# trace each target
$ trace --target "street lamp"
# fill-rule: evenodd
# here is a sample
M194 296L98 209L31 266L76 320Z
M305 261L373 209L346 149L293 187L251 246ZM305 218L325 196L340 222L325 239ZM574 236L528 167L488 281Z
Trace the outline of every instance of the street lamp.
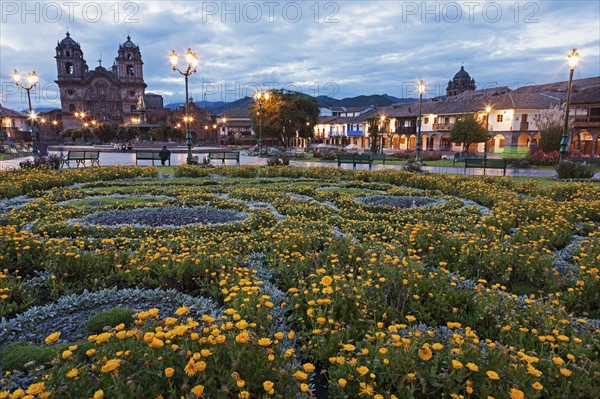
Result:
M381 118L381 125L382 127L380 143L381 141L381 152L383 155L384 151L384 136L386 128L385 123L386 118L385 115L381 115L380 120Z
M34 127L35 119L35 115L32 109L30 94L30 90L35 87L38 82L38 76L34 71L26 75L27 84L20 83L21 77L20 73L15 69L12 75L16 85L26 90L27 94L29 108L30 120L30 126L32 138L32 153L33 157L38 157L37 139L37 135Z
M259 138L258 142L259 150L259 157L263 156L262 155L263 142L262 137L262 107L264 103L269 100L270 95L269 91L259 91L254 92L254 98L255 102L259 105Z
M487 155L488 149L489 129L489 115L491 111L492 107L488 105L485 109L486 113L486 135L484 145L484 161L483 166L484 176L486 173Z
M565 113L565 117L563 133L560 144L560 162L564 161L566 157L568 144L568 121L572 86L573 72L579 60L579 55L575 47L572 52L568 57L568 62L570 71L567 97Z
M185 90L186 94L185 111L186 115L184 118L186 125L186 138L188 150L187 153L187 164L192 164L193 160L192 153L192 139L189 122L191 121L191 117L189 117L189 106L188 77L196 72L199 61L198 55L189 48L188 49L185 54L185 61L187 65L184 70L177 68L178 59L179 57L174 49L170 55L170 61L172 65L172 70L178 72L185 77Z
M416 159L417 163L421 161L420 153L422 149L422 135L421 128L422 122L421 124L422 114L422 97L425 90L425 83L422 79L418 84L419 98L419 106L418 125L417 140Z

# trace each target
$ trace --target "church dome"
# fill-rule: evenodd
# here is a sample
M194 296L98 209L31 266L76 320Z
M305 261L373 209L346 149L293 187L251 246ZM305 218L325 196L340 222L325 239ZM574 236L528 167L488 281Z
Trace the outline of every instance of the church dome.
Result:
M75 47L79 47L79 44L72 39L69 32L67 32L66 35L66 37L61 41L59 43L60 46L63 46L68 47L66 46Z
M134 49L139 47L131 41L131 38L128 34L127 38L127 42L126 40L121 46L123 48L129 48Z
M453 79L454 81L461 80L471 80L471 78L469 74L464 70L464 66L461 66L461 69L455 74Z

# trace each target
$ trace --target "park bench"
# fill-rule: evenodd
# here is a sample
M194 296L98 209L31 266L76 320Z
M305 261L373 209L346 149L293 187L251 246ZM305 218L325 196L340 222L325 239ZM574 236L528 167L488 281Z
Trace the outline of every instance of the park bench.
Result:
M337 154L337 159L338 167L341 167L341 164L344 163L353 164L353 168L356 169L356 164L368 164L371 170L373 160L372 155L367 153L368 154Z
M99 151L68 151L67 156L62 159L62 163L61 166L62 168L65 164L70 167L70 162L75 161L78 168L80 165L85 166L85 161L90 161L91 166L99 166Z
M484 159L476 154L466 153L460 152L454 154L453 163L453 165L457 163L458 162L460 163L465 162L466 159Z
M382 164L385 165L386 158L386 154L375 154L371 153L369 154L371 157L372 161L382 161Z
M464 160L465 164L465 170L468 168L484 168L484 175L486 169L502 169L504 177L506 174L507 163L506 159L494 159L472 158L467 158Z
M233 152L215 151L210 151L212 152L208 152L208 158L210 161L215 160L220 160L222 161L222 165L225 165L227 160L232 160L236 161L236 164L239 165L240 163L240 152L238 151Z
M154 166L154 161L161 161L160 152L158 151L136 151L136 164L137 166L139 160L148 160L152 161L152 165ZM171 162L171 156L170 153L167 160L169 166L171 165L170 160Z

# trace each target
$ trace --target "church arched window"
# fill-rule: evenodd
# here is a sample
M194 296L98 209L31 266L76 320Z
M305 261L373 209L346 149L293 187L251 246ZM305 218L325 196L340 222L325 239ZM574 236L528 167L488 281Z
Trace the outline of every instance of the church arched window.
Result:
M66 54L67 57L71 56L70 55L70 51L67 50L65 54Z
M105 100L101 100L99 103L99 106L101 110L106 110L107 106L106 102Z
M73 74L74 74L74 68L72 63L67 63L65 67L66 69L66 73L70 75Z
M127 68L127 75L130 76L134 76L135 72L134 74L134 67L132 65L128 65Z
M129 61L132 57L130 53L128 53L126 57Z
M76 108L74 104L69 104L69 112L76 112Z
M130 111L133 112L137 111L136 110L136 106L135 105L131 105L130 107Z

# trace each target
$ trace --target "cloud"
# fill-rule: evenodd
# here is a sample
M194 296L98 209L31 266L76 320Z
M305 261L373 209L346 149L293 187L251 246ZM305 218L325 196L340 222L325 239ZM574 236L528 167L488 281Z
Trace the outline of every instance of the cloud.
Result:
M400 97L413 95L407 88L420 79L427 80L428 96L443 94L447 83L463 64L480 87L492 84L513 85L567 80L566 55L577 46L582 58L575 77L600 76L600 4L588 1L505 2L493 1L286 1L115 1L63 1L27 2L2 0L1 4L0 69L1 101L10 108L22 109L25 105L23 94L14 87L8 75L14 67L23 71L36 70L45 86L35 97L35 106L56 106L56 65L54 59L56 43L63 38L68 27L73 38L80 43L89 67L95 69L101 56L105 67L111 66L119 46L129 34L140 47L144 62L144 77L149 91L164 94L166 103L183 101L184 83L182 77L171 70L167 56L173 48L182 54L189 46L201 56L198 73L190 78L190 90L197 99L206 91L208 100L234 100L250 93L257 86L298 88L311 95L353 96L363 94L385 93Z

